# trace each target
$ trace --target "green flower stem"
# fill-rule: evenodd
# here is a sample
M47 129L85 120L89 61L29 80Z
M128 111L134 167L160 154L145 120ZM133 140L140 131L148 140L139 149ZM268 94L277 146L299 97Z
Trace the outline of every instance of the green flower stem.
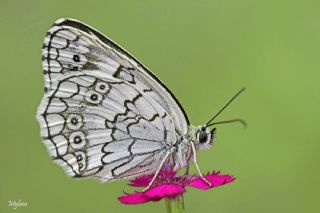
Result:
M184 200L182 195L171 198L165 198L165 204L167 213L185 213Z

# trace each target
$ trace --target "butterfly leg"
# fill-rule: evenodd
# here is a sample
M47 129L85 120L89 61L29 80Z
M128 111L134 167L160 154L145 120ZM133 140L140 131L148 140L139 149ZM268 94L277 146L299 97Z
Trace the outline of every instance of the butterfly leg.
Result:
M191 142L191 145L193 153L193 160L195 165L200 177L211 187L212 185L202 174L200 169L197 163L196 149L195 148L194 143Z
M152 185L158 175L161 170L161 169L169 156L169 155L172 153L168 151L160 164L160 165L157 170L152 179L149 183L148 186L143 190L145 191L149 189Z

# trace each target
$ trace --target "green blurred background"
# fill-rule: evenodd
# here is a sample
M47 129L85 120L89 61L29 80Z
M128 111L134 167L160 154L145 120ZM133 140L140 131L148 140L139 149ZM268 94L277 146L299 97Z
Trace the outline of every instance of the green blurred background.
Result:
M132 192L124 180L104 185L95 180L74 180L66 176L60 168L51 161L39 135L39 127L35 118L36 110L43 93L43 80L41 62L41 48L45 33L56 19L63 17L76 18L94 27L124 47L154 72L176 95L186 110L193 124L205 123L242 85L248 89L220 116L219 120L242 117L249 123L247 130L236 124L218 127L216 144L213 149L199 154L199 162L204 172L214 169L234 175L237 179L234 183L209 191L202 191L190 188L185 196L187 212L273 212L319 212L320 148L319 132L320 110L320 1L276 0L261 1L251 0L170 0L152 1L142 0L108 1L104 0L80 1L57 0L53 1L29 1L0 0L1 37L0 42L1 73L0 84L1 105L0 117L1 145L0 164L1 168L0 183L0 212L164 212L165 208L162 202L131 206L122 205L116 200L123 190ZM29 205L15 210L8 206L8 200L21 200Z

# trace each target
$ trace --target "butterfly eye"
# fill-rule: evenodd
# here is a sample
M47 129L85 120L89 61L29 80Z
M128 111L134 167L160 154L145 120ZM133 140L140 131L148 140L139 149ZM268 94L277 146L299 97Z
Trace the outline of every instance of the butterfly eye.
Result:
M207 135L206 131L201 130L198 134L198 139L200 143L205 143L206 142L208 138L208 133Z

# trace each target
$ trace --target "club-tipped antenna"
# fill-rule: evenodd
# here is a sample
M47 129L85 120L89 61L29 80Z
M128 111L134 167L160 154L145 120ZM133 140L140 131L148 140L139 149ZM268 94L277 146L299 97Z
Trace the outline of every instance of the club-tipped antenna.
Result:
M208 125L207 126L207 127L220 124L231 123L237 122L242 124L245 129L247 126L247 124L245 120L241 119L231 119L233 120L229 120L214 122Z
M227 108L225 107L229 107L227 106L231 104L231 102L233 102L245 89L244 87L242 88L227 102L214 116L207 122L206 127L211 126L211 124L210 123L222 112Z

